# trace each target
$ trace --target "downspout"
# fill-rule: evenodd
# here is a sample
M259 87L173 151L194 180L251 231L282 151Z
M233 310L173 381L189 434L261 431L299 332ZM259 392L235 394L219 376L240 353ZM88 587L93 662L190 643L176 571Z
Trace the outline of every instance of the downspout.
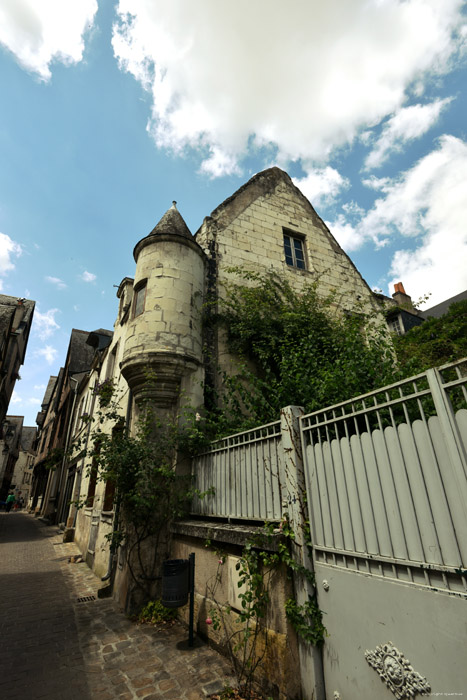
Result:
M116 556L116 549L113 543L113 534L117 531L119 523L120 507L120 499L118 491L116 491L116 495L115 508L112 526L112 537L109 555L108 568L106 573L100 580L104 582L110 579L114 570L114 565ZM126 429L128 430L130 424L132 404L132 394L131 389L129 389L128 400L125 422Z

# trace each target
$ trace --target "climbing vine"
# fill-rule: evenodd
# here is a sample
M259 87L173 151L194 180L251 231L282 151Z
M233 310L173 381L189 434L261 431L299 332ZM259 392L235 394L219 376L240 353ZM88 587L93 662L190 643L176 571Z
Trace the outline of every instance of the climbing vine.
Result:
M191 450L192 443L199 443L196 414L188 408L184 411L183 427L180 427L180 416L162 421L156 416L148 403L141 405L135 431L130 435L125 425L120 406L120 398L111 383L99 384L96 392L100 399L100 405L94 416L86 416L86 422L91 423L89 440L87 476L111 485L115 493L115 517L113 530L107 535L112 553L122 546L132 583L132 591L129 612L137 609L149 599L160 595L161 569L162 561L170 555L170 526L174 520L186 514L190 503L196 494L192 488L190 475L180 475L175 469L175 461ZM81 441L75 441L72 449L79 454L83 448ZM86 496L81 496L78 507L90 506ZM148 382L157 380L148 375Z
M222 410L217 414L222 431L246 428L276 420L283 406L300 405L308 412L348 399L393 381L395 372L393 347L383 316L376 310L366 311L360 301L351 300L352 314L339 311L343 300L337 291L327 295L321 293L318 280L305 285L300 291L295 290L288 280L274 273L267 274L243 271L232 267L238 281L226 284L222 298L218 300L215 313L208 305L210 323L225 330L229 350L238 360L238 370L232 374L223 373L220 377Z
M271 523L265 525L257 535L248 540L236 565L239 576L237 585L241 591L237 596L241 601L241 610L236 611L236 618L241 624L240 630L226 620L233 614L231 606L218 600L217 591L222 579L222 572L226 559L225 551L214 548L218 563L216 574L208 585L207 596L212 603L206 623L213 625L214 629L223 633L223 644L227 649L237 676L237 682L247 698L251 692L256 670L260 667L267 652L268 629L266 623L266 616L271 597L270 590L272 574L283 566L289 580L293 575L306 577L314 591L314 573L296 561L292 556L291 548L295 535L286 516L277 527ZM293 596L289 597L285 604L286 615L297 634L308 643L318 646L323 644L327 632L323 622L323 614L318 605L315 591L303 605L299 605ZM213 547L209 539L204 546ZM259 639L261 643L258 649Z

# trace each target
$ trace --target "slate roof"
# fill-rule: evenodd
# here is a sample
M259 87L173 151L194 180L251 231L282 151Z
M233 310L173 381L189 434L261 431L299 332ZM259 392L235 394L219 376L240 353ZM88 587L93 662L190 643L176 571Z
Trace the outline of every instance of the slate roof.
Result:
M149 235L166 234L176 234L192 239L193 237L183 218L176 207L176 203L175 200L171 206L156 225Z
M24 426L22 430L21 439L20 443L22 451L32 451L34 441L36 437L37 431L35 427Z
M0 301L0 335L4 335L8 334L15 311L15 309L13 306L2 304Z
M76 329L72 329L71 334L68 352L67 363L67 369L68 375L88 371L91 367L94 354L94 349L87 344L86 342L91 332Z
M42 402L42 407L46 407L49 403L56 383L58 378L57 376L50 376L48 383Z
M426 319L431 317L438 318L446 314L450 307L453 303L467 299L467 289L459 294L452 297L434 306L429 309L422 311L421 316Z

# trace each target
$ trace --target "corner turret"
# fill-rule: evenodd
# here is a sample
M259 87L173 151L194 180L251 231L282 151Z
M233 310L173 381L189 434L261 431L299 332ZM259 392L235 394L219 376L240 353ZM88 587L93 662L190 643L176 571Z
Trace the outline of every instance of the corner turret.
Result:
M133 298L121 369L138 403L147 398L156 408L168 410L177 407L181 392L186 393L196 403L202 403L201 389L194 388L203 380L201 314L204 295L205 267L205 254L194 239L174 202L150 233L136 244L134 251L136 270L133 288ZM155 382L148 382L148 372L155 377Z

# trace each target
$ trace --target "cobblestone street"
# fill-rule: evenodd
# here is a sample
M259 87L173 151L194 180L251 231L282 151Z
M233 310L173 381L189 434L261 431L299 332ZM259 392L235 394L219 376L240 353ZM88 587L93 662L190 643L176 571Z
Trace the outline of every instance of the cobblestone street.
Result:
M232 681L228 663L206 645L187 650L177 649L177 643L187 639L187 630L178 624L171 628L158 628L136 625L127 619L111 599L99 599L96 591L104 585L94 576L85 563L70 564L69 557L79 553L74 543L63 543L57 528L46 525L25 513L0 513L0 697L4 700L29 698L51 700L119 700L164 698L178 700L200 700ZM80 603L79 598L94 597Z

